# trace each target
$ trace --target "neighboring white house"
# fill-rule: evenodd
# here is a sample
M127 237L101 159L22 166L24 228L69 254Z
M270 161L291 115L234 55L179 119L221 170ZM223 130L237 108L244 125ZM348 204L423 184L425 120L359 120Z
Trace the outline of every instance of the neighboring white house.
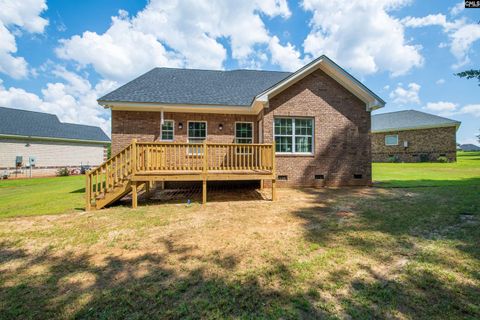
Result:
M41 176L54 175L59 168L79 168L83 165L97 166L107 159L107 148L110 143L109 137L98 127L60 122L56 115L51 114L7 108L0 107L0 175L7 171L12 176L29 176L31 171L33 176Z

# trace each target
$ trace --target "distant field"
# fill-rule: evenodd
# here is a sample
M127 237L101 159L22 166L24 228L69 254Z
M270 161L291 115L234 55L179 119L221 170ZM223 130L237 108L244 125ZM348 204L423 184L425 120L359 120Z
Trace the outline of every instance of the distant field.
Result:
M480 184L480 152L459 152L457 155L457 163L373 163L373 179L377 186L388 187L408 187L431 186L443 186Z

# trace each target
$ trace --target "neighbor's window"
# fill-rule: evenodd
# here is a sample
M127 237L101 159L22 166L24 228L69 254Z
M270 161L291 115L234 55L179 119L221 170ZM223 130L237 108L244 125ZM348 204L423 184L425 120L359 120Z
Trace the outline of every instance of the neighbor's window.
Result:
M253 123L249 122L237 122L235 125L235 142L238 143L245 144L249 144L253 143Z
M386 135L385 138L385 145L390 146L398 145L398 135Z
M207 134L207 123L205 122L189 122L188 125L188 142L191 143L203 143L206 138Z
M305 118L275 118L274 125L274 130L276 146L276 152L281 153L297 153L304 154L313 152L313 119Z
M164 122L162 126L161 127L161 140L164 141L173 141L174 139L174 121L172 120L164 120Z

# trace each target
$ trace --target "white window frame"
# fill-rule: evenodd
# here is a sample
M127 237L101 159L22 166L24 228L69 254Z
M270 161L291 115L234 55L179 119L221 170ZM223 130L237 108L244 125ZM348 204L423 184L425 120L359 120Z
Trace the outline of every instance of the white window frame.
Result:
M388 146L397 146L399 143L399 139L398 134L391 134L389 135L385 135L385 145ZM396 137L396 143L392 144L387 143L388 137Z
M234 123L234 131L235 143L237 143L237 139L248 139L250 138L238 137L236 136L237 132L236 127L237 124L250 124L252 129L251 131L252 135L250 139L251 139L250 145L254 143L254 122L240 121L238 121Z
M170 141L170 142L174 141L175 137L175 121L173 120L169 120L165 119L164 122L172 122L172 129L173 127L172 134L172 139L163 139L163 125L160 125L160 140L163 141Z
M277 135L279 136L292 137L292 152L276 152L275 150L275 154L282 155L314 155L315 149L315 117L306 117L286 116L277 116L279 117L274 117L273 122L273 140L275 143L275 120L278 119L292 119L292 135ZM312 121L312 151L310 152L296 152L295 133L295 119L308 119ZM299 137L307 137L303 135L299 135Z

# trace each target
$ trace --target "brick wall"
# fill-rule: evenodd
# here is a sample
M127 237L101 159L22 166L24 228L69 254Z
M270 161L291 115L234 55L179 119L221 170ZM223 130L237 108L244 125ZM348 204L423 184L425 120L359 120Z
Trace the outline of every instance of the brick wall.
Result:
M372 133L372 157L374 162L389 162L391 157L396 157L401 162L420 162L421 158L425 158L429 161L436 161L441 156L446 156L451 161L456 161L456 126L450 127L397 131L382 133ZM398 145L394 146L385 146L385 135L398 134ZM404 148L404 141L408 141L408 147Z
M264 140L267 144L273 141L273 122L275 117L285 116L314 117L314 152L312 156L277 155L277 175L287 175L287 181L278 181L279 186L316 186L367 185L371 184L371 151L369 131L370 127L370 112L366 112L366 104L360 100L322 71L318 70L313 73L270 100L269 108L264 111ZM315 179L315 175L323 175L324 179ZM361 179L356 179L353 175L361 175Z
M214 114L174 113L164 112L164 120L174 120L174 142L187 142L188 121L207 121L207 142L233 143L235 135L234 128L236 122L253 122L254 132L254 140L256 143L258 133L256 120L258 116L246 115ZM139 141L160 141L160 112L143 112L121 111L112 111L112 156L130 143L134 137ZM179 130L179 123L183 123L183 128ZM219 124L223 124L223 129L219 130Z
M269 108L254 116L239 115L177 113L164 113L164 120L175 120L175 142L187 142L188 121L207 121L207 141L234 143L234 121L248 121L254 123L254 140L258 142L258 121L263 124L263 143L273 142L273 120L275 116L297 116L314 118L314 156L277 155L277 175L287 175L288 181L279 181L279 186L316 186L367 185L371 184L371 146L369 133L370 127L370 112L366 112L366 104L360 100L319 69L272 99ZM143 141L158 141L160 133L160 112L112 111L112 154L116 153L131 142L133 138ZM315 175L323 175L325 179L315 179ZM183 125L183 129L177 128L180 121ZM219 130L218 125L223 123L223 130ZM354 178L354 175L361 175L361 178Z

